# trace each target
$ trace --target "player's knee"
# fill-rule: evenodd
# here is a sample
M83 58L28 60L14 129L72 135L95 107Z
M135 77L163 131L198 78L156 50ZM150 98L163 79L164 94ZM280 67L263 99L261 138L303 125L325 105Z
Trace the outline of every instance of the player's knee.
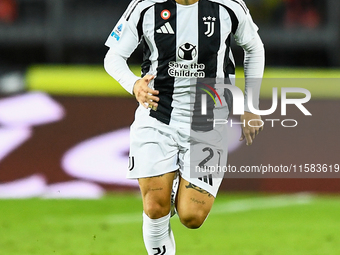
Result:
M190 229L196 229L200 227L204 222L206 218L207 214L201 211L197 211L199 212L187 213L184 215L179 215L181 223L185 226Z
M144 211L147 216L152 219L157 219L165 216L169 214L170 210L170 204L169 206L163 203L160 203L156 201L152 201L147 203L144 205Z

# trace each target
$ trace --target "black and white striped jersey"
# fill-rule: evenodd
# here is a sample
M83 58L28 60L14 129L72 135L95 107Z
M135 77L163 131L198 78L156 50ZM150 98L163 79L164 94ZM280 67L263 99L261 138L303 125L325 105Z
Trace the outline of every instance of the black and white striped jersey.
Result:
M183 116L189 116L188 107L190 100L190 90L189 86L192 79L205 78L227 78L235 73L235 64L230 49L231 34L233 35L238 45L242 46L246 45L258 36L257 32L258 28L254 23L245 4L242 0L201 0L191 5L181 5L172 0L133 0L115 27L105 43L115 54L126 60L136 48L139 43L143 43L143 54L142 75L149 73L157 74L153 84L154 89L159 90L159 105L157 111L150 111L150 115L167 124L173 119L179 119ZM131 93L135 82L138 78L118 72L113 77L117 80ZM260 62L258 73L260 77L263 72L263 67Z

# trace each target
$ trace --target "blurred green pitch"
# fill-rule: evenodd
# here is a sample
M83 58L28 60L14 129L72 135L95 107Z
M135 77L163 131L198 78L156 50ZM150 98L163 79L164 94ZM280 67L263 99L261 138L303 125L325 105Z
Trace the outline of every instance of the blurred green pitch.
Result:
M190 230L181 225L177 216L173 217L171 221L177 245L177 254L190 255L206 254L223 255L327 255L340 254L340 237L339 233L340 225L339 215L340 209L340 198L335 196L315 196L306 194L298 195L280 195L226 194L220 193L217 198L216 202L208 219L199 230ZM39 199L17 200L0 200L0 254L9 255L47 255L51 254L70 255L109 255L146 254L142 240L141 221L142 203L138 194L116 194L107 196L98 200L49 200Z

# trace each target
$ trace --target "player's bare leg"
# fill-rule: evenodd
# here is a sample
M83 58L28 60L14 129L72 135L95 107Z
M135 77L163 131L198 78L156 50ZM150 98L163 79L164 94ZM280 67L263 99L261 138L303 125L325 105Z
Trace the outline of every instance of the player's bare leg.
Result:
M176 199L176 205L177 213L179 217L182 224L189 228L193 229L198 228L202 225L209 213L211 209L215 199L211 194L203 189L198 187L195 185L190 183L182 178L180 178L180 182Z
M156 219L164 216L168 214L170 210L170 201L172 185L175 174L175 172L170 172L172 173L167 173L163 175L154 177L146 178L142 178L138 179L143 201L143 207L144 213L152 219Z
M144 241L148 254L154 254L175 255L175 241L170 226L170 204L172 185L175 174L175 172L171 172L160 176L147 178L142 178L138 179L143 201L143 235Z

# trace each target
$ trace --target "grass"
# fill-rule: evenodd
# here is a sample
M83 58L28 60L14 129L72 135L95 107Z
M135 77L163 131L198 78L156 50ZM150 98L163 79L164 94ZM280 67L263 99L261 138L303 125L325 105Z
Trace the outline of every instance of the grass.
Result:
M220 194L208 219L199 230L189 230L182 226L177 216L171 219L172 228L174 232L177 246L177 254L193 255L204 254L225 255L315 255L340 254L340 237L338 233L340 228L339 214L340 208L340 197L283 195L275 196L248 194ZM47 200L39 199L17 200L0 200L0 240L1 254L12 255L54 254L71 255L107 255L146 254L142 240L141 221L142 203L140 197L135 194L116 194L107 196L98 200Z

